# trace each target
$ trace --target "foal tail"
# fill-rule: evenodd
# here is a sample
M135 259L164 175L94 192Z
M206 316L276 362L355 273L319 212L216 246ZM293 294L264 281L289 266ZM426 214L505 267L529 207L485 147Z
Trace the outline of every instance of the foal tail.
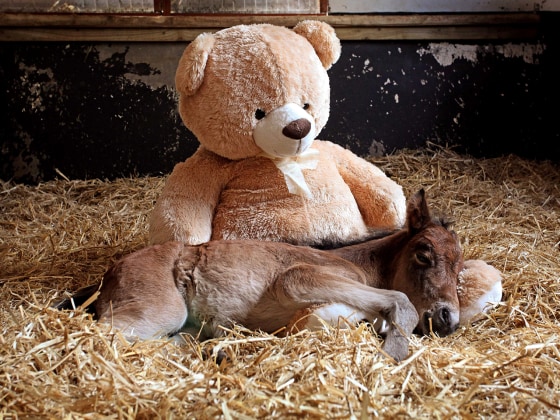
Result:
M82 288L78 290L69 297L62 300L54 304L52 307L59 310L74 310L80 307L86 311L86 312L92 314L96 319L98 314L96 312L94 303L97 298L101 284L94 284Z

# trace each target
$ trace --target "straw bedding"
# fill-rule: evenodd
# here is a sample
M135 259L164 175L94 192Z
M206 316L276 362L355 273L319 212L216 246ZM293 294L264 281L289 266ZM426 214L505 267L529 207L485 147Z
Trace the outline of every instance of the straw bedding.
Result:
M163 340L129 343L107 326L99 325L81 310L59 312L48 307L67 292L98 281L109 265L121 256L146 245L147 217L165 180L157 177L122 179L113 181L61 179L33 186L1 182L0 199L0 417L5 418L325 418L560 418L560 168L549 162L532 162L513 156L489 159L476 159L434 146L427 150L405 151L373 161L404 186L407 195L424 186L435 210L453 216L467 258L481 258L504 272L504 301L482 320L447 337L411 337L410 357L398 365L378 356L381 341L364 326L311 333L305 331L285 339L237 328L210 344L226 352L229 359L220 365L204 357L205 347L186 336L182 346Z

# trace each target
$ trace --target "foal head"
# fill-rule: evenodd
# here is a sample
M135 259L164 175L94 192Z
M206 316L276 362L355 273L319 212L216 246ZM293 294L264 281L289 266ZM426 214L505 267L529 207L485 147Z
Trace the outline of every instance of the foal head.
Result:
M440 336L445 336L454 332L458 327L460 310L457 289L458 276L463 267L463 259L458 237L455 232L449 229L449 222L432 218L425 197L424 190L420 190L409 201L407 209L407 231L408 239L400 251L396 260L397 266L391 288L405 293L417 310L419 317L418 329L420 333L427 334L432 331Z

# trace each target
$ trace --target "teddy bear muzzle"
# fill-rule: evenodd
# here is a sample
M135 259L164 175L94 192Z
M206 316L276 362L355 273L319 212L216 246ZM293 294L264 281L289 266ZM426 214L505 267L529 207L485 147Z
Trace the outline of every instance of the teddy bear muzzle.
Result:
M314 118L300 106L293 103L288 103L267 113L265 117L258 121L253 132L253 137L257 145L267 154L273 157L279 158L296 156L307 150L312 144L316 134L316 128Z

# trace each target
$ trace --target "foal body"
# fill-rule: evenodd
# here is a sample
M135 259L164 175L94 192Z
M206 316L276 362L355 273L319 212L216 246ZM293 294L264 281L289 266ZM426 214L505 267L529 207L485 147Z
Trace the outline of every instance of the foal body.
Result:
M220 327L239 323L251 329L274 332L289 324L298 311L319 305L330 307L337 314L357 320L385 319L387 327L383 350L398 361L408 354L408 337L416 327L425 332L432 330L444 336L455 330L459 321L459 306L457 294L457 278L462 265L462 257L456 236L445 225L431 219L422 190L410 200L407 210L407 228L386 237L332 250L322 250L282 243L247 240L213 241L196 246L173 242L148 247L124 257L107 272L99 289L100 294L92 305L99 320L110 323L127 334L144 338L173 334L187 325L201 326L207 336L220 336L224 332ZM60 307L69 307L68 302Z
M229 327L235 323L272 333L286 326L298 311L319 304L335 302L351 309L362 319L384 318L390 324L384 344L385 351L399 361L407 355L407 337L418 324L418 313L405 294L397 291L368 287L366 274L356 265L329 252L286 244L248 240L214 241L196 247L174 242L151 246L125 257L114 265L105 275L98 299L93 304L99 321L110 323L127 335L148 338L172 334L181 330L186 324L192 329L202 328L203 338L223 335L222 326Z

